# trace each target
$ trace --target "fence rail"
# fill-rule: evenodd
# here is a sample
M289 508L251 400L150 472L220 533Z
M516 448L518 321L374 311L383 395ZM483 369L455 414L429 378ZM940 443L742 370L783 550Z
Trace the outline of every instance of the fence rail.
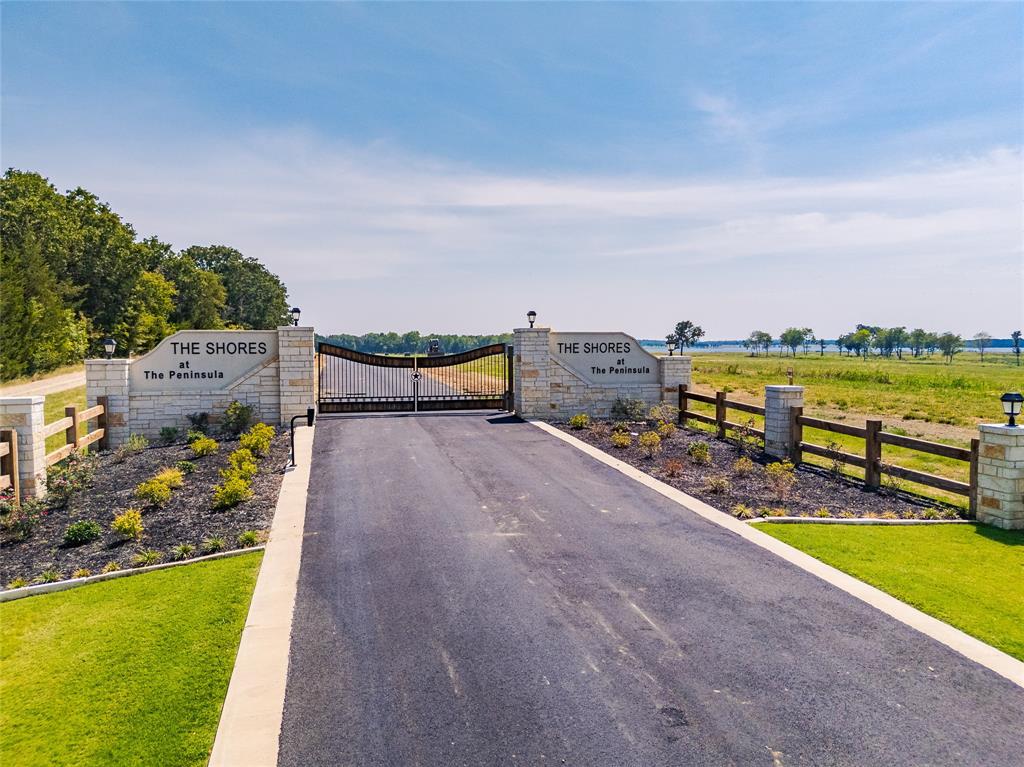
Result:
M2 429L0 433L0 490L11 488L15 499L20 498L20 489L18 463L17 432L12 429Z
M714 396L689 391L687 385L681 383L678 388L678 406L679 412L678 421L680 425L684 425L688 419L716 427L718 437L724 438L727 430L743 430L763 440L765 431L728 420L727 414L730 409L761 416L765 416L765 408L747 403L727 399L725 392L718 391ZM689 401L694 401L714 405L716 409L714 417L687 409Z
M81 411L75 406L66 407L64 417L45 426L43 432L44 438L63 432L65 433L65 445L45 455L45 465L48 467L66 458L74 452L97 442L101 451L107 447L107 426L106 422L107 406L107 397L98 397L96 405ZM96 428L80 436L80 425L93 420L97 421Z

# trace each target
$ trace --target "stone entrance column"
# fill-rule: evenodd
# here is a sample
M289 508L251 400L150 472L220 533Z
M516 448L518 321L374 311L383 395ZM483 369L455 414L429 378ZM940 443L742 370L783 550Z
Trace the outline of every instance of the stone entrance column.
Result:
M514 332L514 351L515 355L513 369L515 413L524 418L542 417L548 413L550 394L549 371L550 358L549 345L550 328L516 328Z
M976 494L976 514L978 521L1005 529L1024 529L1024 426L1011 427L1001 424L984 424L979 426L980 434Z

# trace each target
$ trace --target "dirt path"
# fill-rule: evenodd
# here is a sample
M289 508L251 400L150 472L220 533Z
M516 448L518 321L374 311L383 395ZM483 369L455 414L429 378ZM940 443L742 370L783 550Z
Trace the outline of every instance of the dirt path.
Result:
M84 369L79 370L33 381L0 387L0 397L15 397L35 395L46 395L86 385L86 377Z

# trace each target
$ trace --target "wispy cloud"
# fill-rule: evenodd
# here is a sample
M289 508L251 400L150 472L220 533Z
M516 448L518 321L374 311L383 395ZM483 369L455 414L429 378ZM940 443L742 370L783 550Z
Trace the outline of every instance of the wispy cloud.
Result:
M117 163L108 162L114 150L53 152L18 158L21 165L48 173L59 187L82 184L107 200L144 234L154 233L180 247L196 243L225 242L263 260L282 275L311 319L326 327L354 329L428 325L425 315L458 323L458 311L438 310L442 294L449 303L487 283L497 295L467 298L481 327L504 328L517 321L523 302L546 303L551 322L582 327L620 325L606 314L610 302L631 318L630 331L654 335L681 312L703 320L715 336L740 335L757 323L774 327L821 317L819 332L833 332L860 320L972 330L978 322L994 329L1021 322L1021 153L1013 149L856 177L834 178L774 177L703 179L585 175L504 175L407 153L385 143L359 147L329 142L309 133L250 134L229 140L124 148ZM788 304L801 307L798 317L777 308ZM729 109L723 104L720 118L728 125Z

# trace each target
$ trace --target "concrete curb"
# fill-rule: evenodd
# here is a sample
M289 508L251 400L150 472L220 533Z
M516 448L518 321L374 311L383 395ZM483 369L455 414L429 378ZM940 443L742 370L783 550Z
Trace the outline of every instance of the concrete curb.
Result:
M247 548L242 548L178 561L135 568L128 568L107 573L103 573L88 577L27 586L0 592L0 603L7 602L36 595L64 591L94 583L156 571L201 562L236 556L247 553L264 550L265 546L260 545Z
M802 517L758 517L744 521L748 524L773 523L805 524L846 525L871 525L894 526L972 524L971 520L956 519L952 520L895 519L857 518L824 518Z
M523 419L541 430L575 447L600 462L643 484L686 509L756 545L853 596L1024 688L1024 663L1009 655L901 601L890 595L814 558L809 555L758 530L755 526L739 520L668 485L616 458L544 422L533 419Z
M287 469L282 484L269 539L242 635L209 763L210 767L275 767L277 760L286 686L292 623L300 564L314 433L314 427L297 429L295 436L296 467Z

